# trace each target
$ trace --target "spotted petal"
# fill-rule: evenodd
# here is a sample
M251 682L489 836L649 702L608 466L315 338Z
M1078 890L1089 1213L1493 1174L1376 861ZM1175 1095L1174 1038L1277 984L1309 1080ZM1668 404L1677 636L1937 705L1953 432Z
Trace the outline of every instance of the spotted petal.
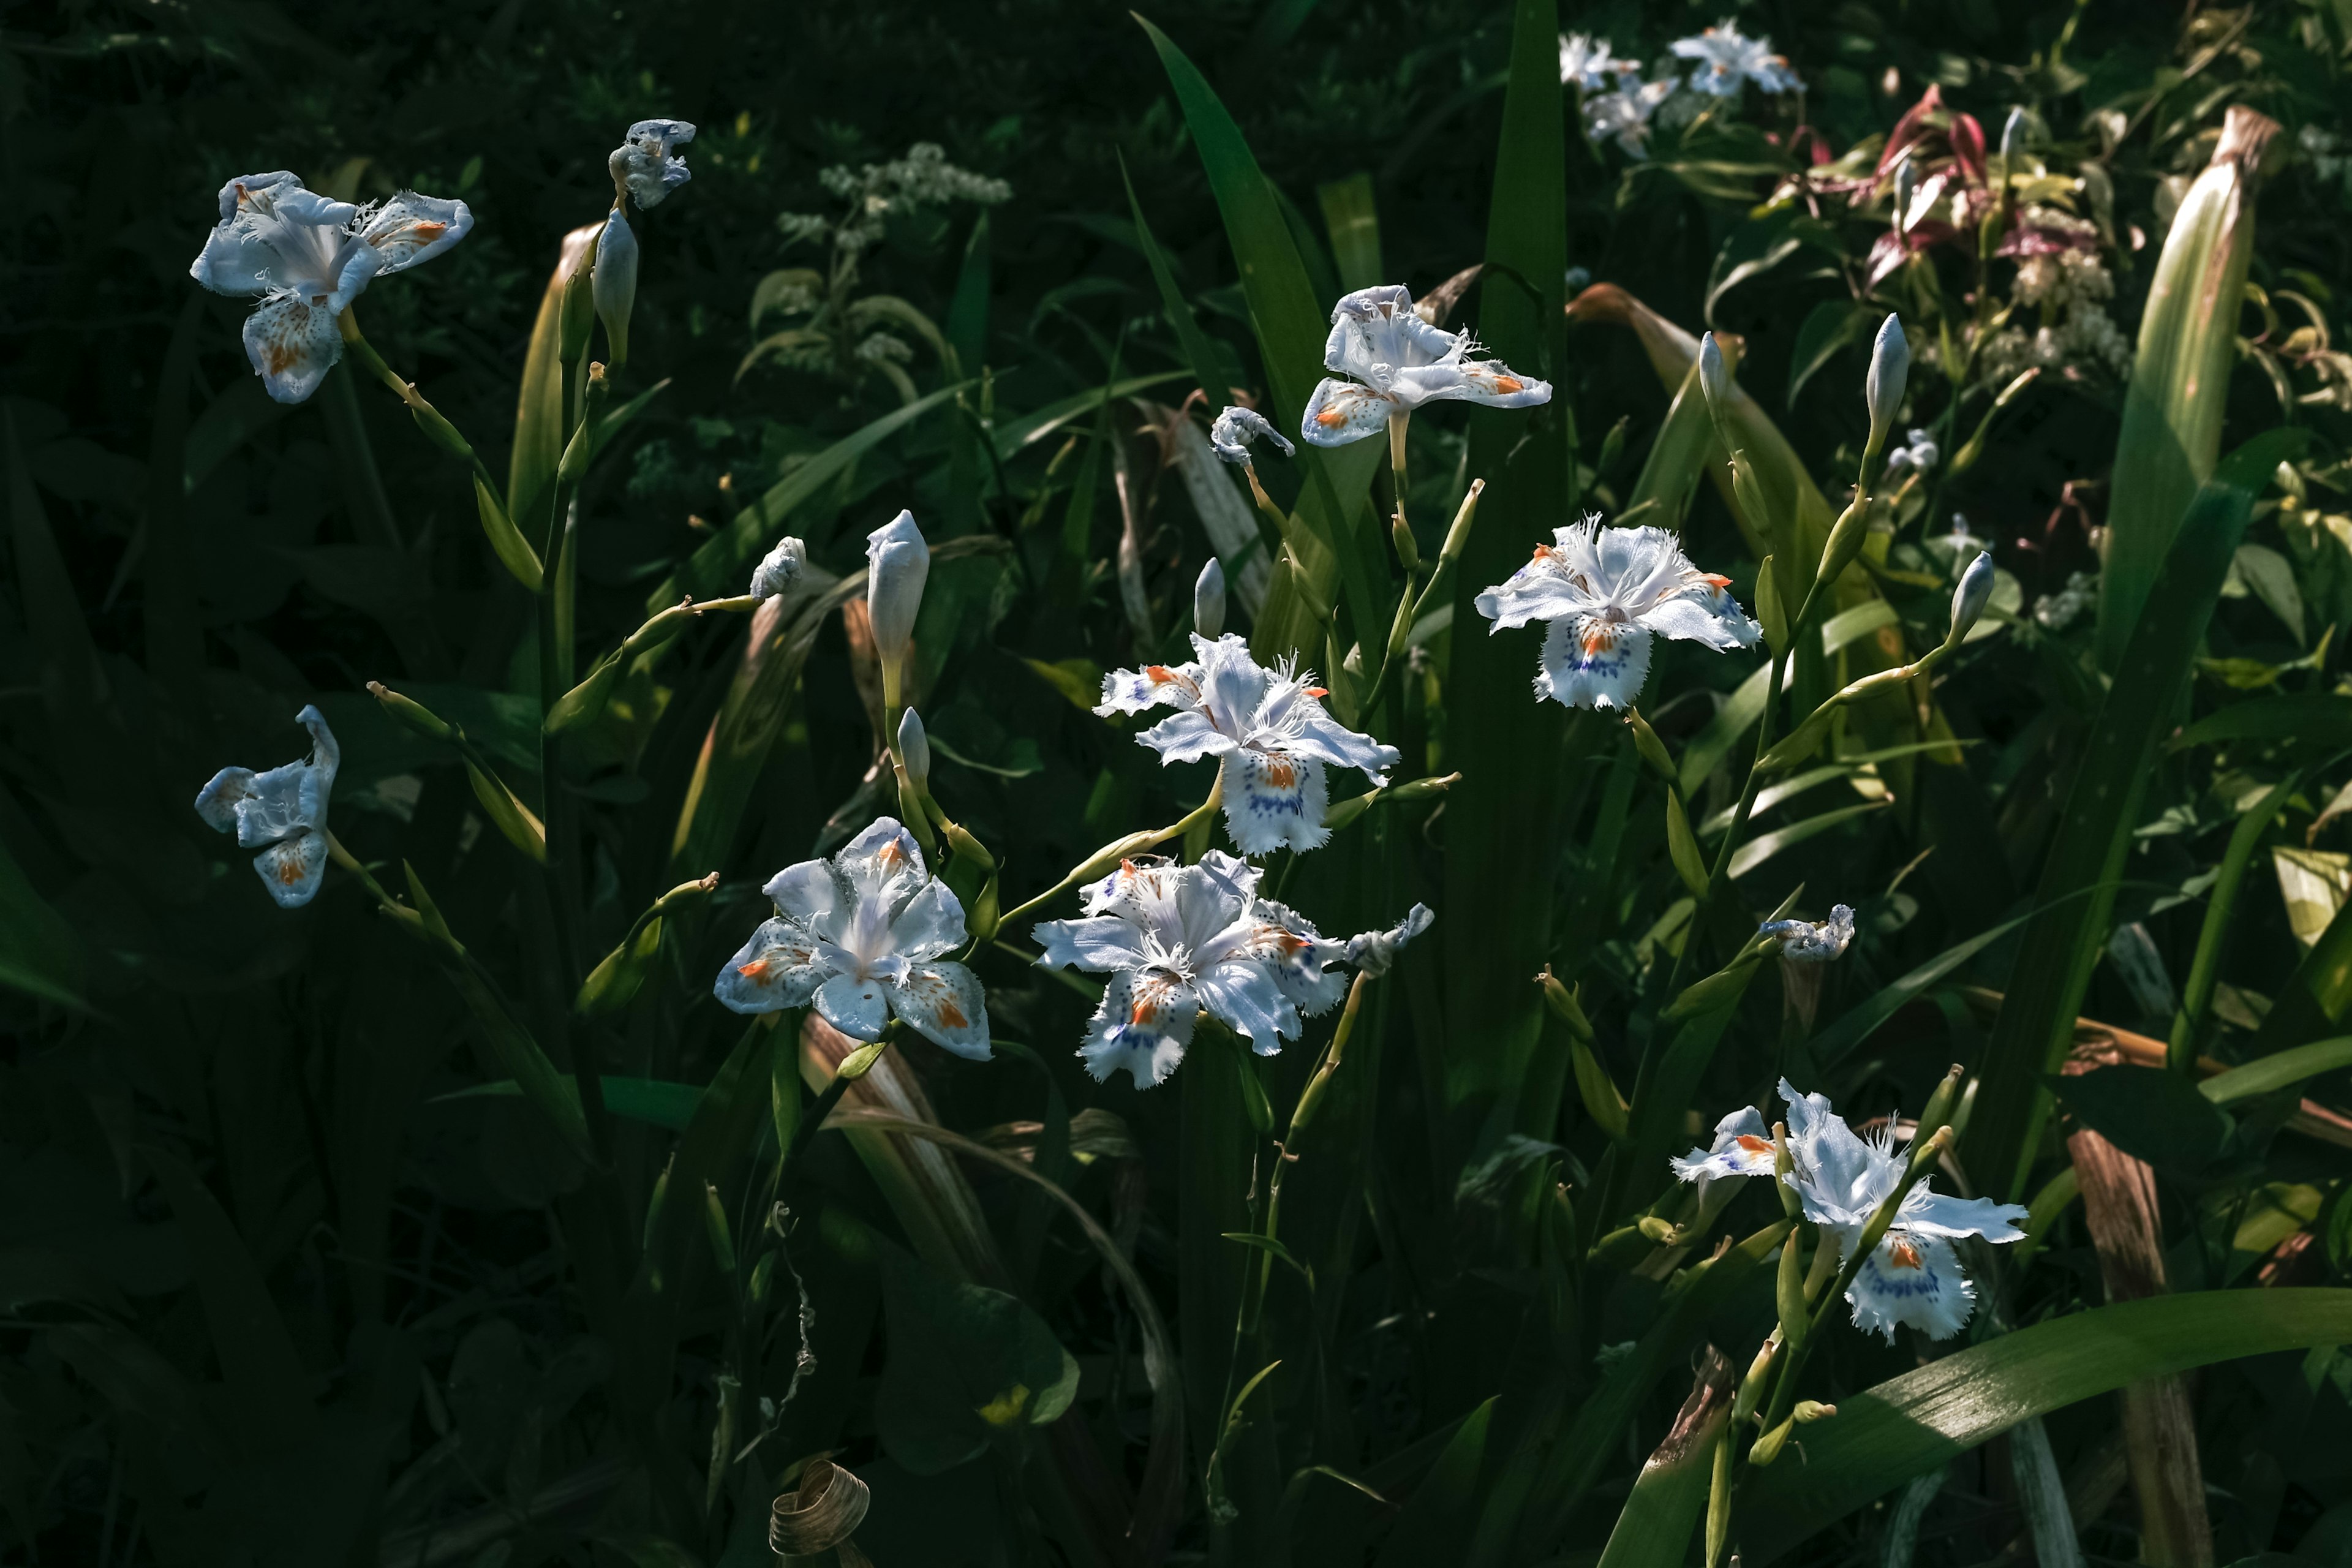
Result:
M268 846L255 858L255 866L272 899L285 909L305 906L320 889L329 855L325 833L313 828Z
M238 825L237 804L251 795L257 777L252 769L234 766L221 769L195 797L194 808L202 819L217 831L233 832Z
M1192 1037L1201 1000L1192 987L1160 970L1118 973L1110 982L1077 1052L1092 1077L1103 1081L1120 1069L1128 1070L1137 1089L1148 1089L1164 1081L1180 1062Z
M1282 1039L1297 1036L1300 1026L1296 1006L1283 994L1268 966L1254 961L1235 961L1212 965L1199 975L1194 983L1202 1003L1211 1014L1236 1032L1249 1037L1255 1054L1269 1055L1278 1052Z
M933 880L920 888L889 923L892 951L916 963L931 960L965 942L968 936L964 911L956 895L944 882Z
M1694 1147L1686 1156L1671 1159L1670 1165L1676 1177L1685 1182L1773 1174L1777 1152L1759 1112L1753 1106L1741 1108L1718 1121L1711 1144L1704 1148Z
M816 1013L836 1030L855 1039L868 1042L880 1038L887 1020L886 987L880 980L857 976L848 973L835 973L822 983L812 995Z
M910 1026L943 1048L971 1060L987 1060L992 1055L983 989L974 973L963 964L949 962L910 964L904 976L888 989L891 1010Z
M249 361L273 401L292 405L308 400L339 360L343 343L333 313L323 304L315 305L299 294L287 292L264 302L247 321L241 332Z
M831 972L819 958L816 942L808 932L786 919L772 918L762 922L719 972L713 985L714 995L723 1005L739 1014L756 1015L807 1005L815 990Z
M1201 702L1202 670L1197 663L1171 666L1148 666L1139 669L1112 671L1104 677L1101 703L1093 710L1098 715L1140 712L1158 706L1192 707Z
M1846 1294L1858 1329L1880 1332L1892 1343L1896 1324L1906 1324L1936 1340L1951 1338L1965 1325L1973 1310L1974 1291L1949 1242L1939 1237L1890 1229L1859 1270ZM1858 1234L1842 1238L1848 1247L1858 1239Z
M1281 993L1306 1016L1318 1016L1339 1003L1347 991L1348 978L1344 972L1328 967L1345 959L1347 943L1324 939L1311 921L1276 900L1263 900L1253 910L1254 928L1247 952L1270 970Z
M474 220L467 204L453 198L437 198L405 190L360 216L356 227L358 239L382 258L377 272L389 274L418 266L457 244L470 230Z
M1651 655L1652 633L1636 624L1606 622L1594 616L1579 615L1553 621L1548 630L1535 687L1539 697L1548 697L1571 707L1630 709L1645 680Z
M1478 612L1495 623L1490 631L1516 628L1533 621L1555 621L1597 610L1603 603L1585 584L1569 573L1554 545L1538 546L1534 558L1504 583L1483 592L1474 600Z
M1641 624L1657 634L1680 640L1698 641L1720 651L1753 647L1762 638L1760 625L1745 614L1728 591L1727 580L1699 576L1640 616Z
M1384 431L1391 416L1403 412L1403 404L1381 392L1356 382L1327 379L1319 384L1302 415L1301 437L1310 445L1331 447L1348 445Z
M1437 363L1398 373L1390 387L1394 395L1409 407L1433 401L1466 401L1487 406L1515 408L1549 403L1553 390L1549 383L1519 375L1499 362L1466 358L1458 353Z
M1238 750L1226 754L1221 767L1224 816L1234 842L1245 856L1265 855L1286 846L1302 854L1318 847L1330 837L1323 824L1328 804L1328 785L1322 763L1310 758L1280 755L1255 750Z

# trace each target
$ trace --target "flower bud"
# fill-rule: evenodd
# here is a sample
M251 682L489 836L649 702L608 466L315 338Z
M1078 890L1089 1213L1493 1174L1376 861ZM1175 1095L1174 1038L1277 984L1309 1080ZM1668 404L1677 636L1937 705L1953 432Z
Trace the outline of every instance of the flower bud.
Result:
M1483 479L1474 479L1441 547L1441 561L1456 561L1465 551L1475 518L1476 507L1485 485Z
M367 689L379 702L387 714L405 727L430 739L445 741L450 738L451 731L447 723L414 700L391 689L381 682L367 682Z
M623 213L616 209L610 214L597 247L592 283L593 303L605 329L613 366L619 367L628 358L628 327L638 281L639 246Z
M1828 584L1847 568L1860 552L1867 532L1867 499L1858 491L1853 500L1835 521L1826 542L1817 574L1817 584Z
M1957 646L1978 620L1990 596L1995 576L1992 558L1989 551L1980 552L1964 572L1952 600L1950 629L1948 634L1947 646Z
M1698 363L1701 387L1712 415L1719 423L1727 415L1730 380L1720 348L1713 332L1709 331L1701 340Z
M1392 541L1400 561L1409 574L1417 573L1421 565L1421 559L1416 541L1410 527L1400 514L1391 521Z
M1221 563L1213 556L1204 565L1196 581L1193 596L1194 629L1202 637L1214 639L1223 631L1226 612L1226 580Z
M2021 105L2011 109L2005 121L2000 142L2000 151L2006 174L2011 160L2021 150L2028 125L2026 111Z
M1799 1400L1791 1411L1791 1420L1797 1424L1807 1424L1816 1420L1834 1415L1837 1412L1836 1405L1811 1400Z
M1905 395L1910 354L1898 317L1890 313L1877 334L1866 379L1866 399L1871 426L1866 448L1873 457L1882 450Z
M1625 710L1627 723L1633 732L1637 752L1659 775L1671 783L1678 780L1678 773L1665 749L1653 729L1635 709Z
M1927 1139L1949 1123L1959 1096L1960 1086L1965 1075L1965 1067L1955 1063L1932 1092L1927 1106L1920 1114L1915 1137Z
M890 523L868 534L868 578L866 597L875 647L887 671L903 661L920 604L930 560L929 551L910 512L903 510Z
M1636 1228L1642 1236L1654 1242L1664 1244L1671 1242L1676 1233L1676 1227L1663 1216L1644 1215L1637 1222Z
M898 744L900 759L910 782L919 794L926 789L931 761L926 731L917 710L910 706L903 713L898 733Z
M1915 162L1906 154L1896 168L1894 185L1894 224L1898 234L1907 232L1909 226L1909 213L1917 184L1917 173Z

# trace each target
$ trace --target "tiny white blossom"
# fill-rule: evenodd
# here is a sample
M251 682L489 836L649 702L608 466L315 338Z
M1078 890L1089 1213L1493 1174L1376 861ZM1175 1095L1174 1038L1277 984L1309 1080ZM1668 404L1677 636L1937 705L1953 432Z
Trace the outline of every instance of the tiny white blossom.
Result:
M623 187L640 208L651 208L691 178L690 171L677 150L693 142L697 128L690 122L669 119L653 119L632 123L623 145L609 155L607 166L616 184Z
M1286 846L1303 853L1319 847L1330 837L1323 823L1328 797L1324 765L1359 768L1377 785L1402 753L1339 723L1322 706L1325 692L1285 661L1271 670L1255 663L1242 637L1231 634L1213 639L1195 635L1196 661L1113 672L1105 676L1098 714L1136 713L1161 705L1179 710L1136 738L1171 763L1219 757L1224 816L1234 842L1245 855L1263 855Z
M318 707L307 704L296 718L311 734L315 749L310 760L288 763L258 773L244 767L225 767L202 789L194 805L200 817L219 832L236 832L239 847L260 849L253 863L271 898L284 908L305 906L319 890L329 855L326 834L327 810L340 761L340 748Z
M1621 87L1610 91L1586 95L1581 103L1584 122L1589 139L1596 143L1610 139L1630 157L1645 157L1652 120L1661 106L1675 94L1676 84L1669 78L1643 82L1628 79Z
M1349 444L1383 431L1392 418L1433 401L1466 401L1496 407L1524 407L1549 401L1549 384L1520 376L1496 360L1475 357L1479 348L1467 333L1448 332L1419 316L1408 288L1396 285L1364 289L1344 296L1334 308L1325 368L1349 379L1328 378L1319 383L1302 416L1302 437L1311 444L1328 447Z
M2077 571L2071 574L2059 594L2039 595L2031 611L2036 622L2048 632L2060 632L2096 604L2098 582L2096 575Z
M806 558L804 542L795 536L784 536L759 563L753 574L748 592L754 600L762 602L783 594L799 581L805 572Z
M1940 447L1927 429L1914 427L1908 431L1908 445L1897 447L1888 453L1885 464L1885 475L1890 478L1906 470L1915 471L1924 476L1933 470L1940 461Z
M1937 1194L1924 1179L1906 1194L1893 1222L1860 1270L1846 1295L1858 1328L1883 1332L1891 1343L1896 1323L1906 1324L1935 1339L1948 1339L1965 1325L1973 1309L1974 1291L1951 1243L1973 1236L1999 1245L2020 1240L2029 1211L2021 1205ZM1891 1130L1868 1142L1856 1135L1821 1094L1800 1095L1784 1079L1778 1090L1786 1102L1792 1170L1788 1179L1806 1216L1839 1243L1842 1262L1849 1260L1874 1213L1901 1184L1908 1161L1893 1152Z
M763 889L777 910L718 973L713 993L730 1010L750 1016L811 1005L830 1026L856 1040L877 1041L891 1014L948 1051L974 1060L992 1055L983 989L970 968L940 957L968 938L962 907L947 885L930 879L916 841L896 819L883 816L833 858L799 863L777 874Z
M242 331L249 361L274 401L294 405L309 398L340 358L342 346L339 317L375 278L414 268L459 242L474 221L466 203L403 191L383 203L363 206L330 200L310 191L293 174L281 171L238 177L223 185L218 196L219 220L189 270L193 279L215 293L262 299Z
M1271 441L1286 458L1295 456L1296 447L1260 414L1248 408L1230 405L1216 418L1210 428L1209 440L1215 456L1229 464L1251 463L1250 442L1260 437Z
M1656 527L1611 528L1596 515L1555 531L1555 544L1537 546L1533 560L1505 583L1479 594L1475 604L1497 632L1538 620L1549 622L1535 684L1538 694L1573 707L1631 708L1647 675L1654 634L1702 643L1719 651L1755 646L1763 634L1729 594L1729 578L1697 572L1673 533Z
M1795 963L1818 963L1832 962L1842 956L1853 940L1855 931L1853 909L1842 903L1833 906L1828 920L1815 923L1794 919L1768 922L1759 927L1758 935L1780 941L1781 957Z
M1697 62L1688 83L1694 90L1716 97L1733 97L1749 81L1770 94L1801 89L1802 85L1782 57L1772 53L1769 38L1742 36L1736 22L1727 19L1698 35L1675 41L1669 46L1673 55Z

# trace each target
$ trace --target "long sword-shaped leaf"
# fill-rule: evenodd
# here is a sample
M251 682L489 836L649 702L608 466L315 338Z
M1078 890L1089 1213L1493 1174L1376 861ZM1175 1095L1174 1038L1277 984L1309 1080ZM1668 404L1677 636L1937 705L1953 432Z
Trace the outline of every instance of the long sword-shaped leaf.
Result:
M1993 1032L1965 1144L1969 1169L1994 1196L2017 1194L2050 1101L2042 1076L2055 1070L2068 1045L2090 973L2105 942L2116 878L2126 852L2149 760L2173 715L2250 511L2251 497L2231 486L2206 486L2190 504L2085 747L2035 900L2040 910L2028 927Z
M2214 476L2254 230L2253 180L2264 149L2280 127L2250 108L2232 106L2208 165L2183 199L2164 242L2142 321L2118 440L2108 521L2110 543L2101 584L2097 645L2103 668L2117 670L2194 489Z
M2044 1322L1978 1345L1838 1402L1838 1414L1805 1427L1805 1462L1754 1472L1739 1500L1738 1532L1745 1562L1762 1564L1831 1523L2023 1421L2136 1383L2240 1357L2352 1341L2352 1290L2313 1288L2196 1292L2127 1302Z
M1480 409L1472 415L1468 471L1489 485L1455 580L1454 625L1446 684L1448 766L1462 772L1447 813L1446 908L1512 911L1499 926L1461 921L1444 927L1451 1097L1460 1108L1517 1096L1541 1030L1540 991L1526 983L1549 954L1563 724L1559 706L1537 701L1528 683L1536 651L1528 636L1490 637L1474 601L1481 590L1506 578L1570 515L1576 497L1573 423L1564 397L1531 413ZM1557 14L1551 0L1518 0L1488 228L1478 335L1507 363L1558 383L1565 372L1565 125L1557 61ZM1496 276L1505 268L1543 292Z

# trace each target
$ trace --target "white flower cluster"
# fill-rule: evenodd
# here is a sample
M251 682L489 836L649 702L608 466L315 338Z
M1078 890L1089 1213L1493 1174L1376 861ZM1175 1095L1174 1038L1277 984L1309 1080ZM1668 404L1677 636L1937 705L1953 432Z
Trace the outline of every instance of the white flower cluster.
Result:
M2032 610L2033 620L2045 630L2054 633L2062 631L2095 605L2098 595L2097 575L2078 571L2071 574L2062 590L2054 595L2043 595L2037 597Z
M1629 157L1644 157L1653 120L1670 128L1694 121L1709 99L1736 99L1749 81L1769 94L1801 90L1802 83L1780 56L1772 53L1769 38L1743 36L1735 21L1726 20L1700 34L1675 40L1669 47L1670 59L1659 59L1643 80L1642 61L1614 56L1610 41L1580 34L1561 36L1559 46L1561 80L1579 87L1588 136L1595 142L1612 139ZM1682 75L1675 59L1693 62L1687 76Z
M2005 382L2029 367L2058 369L2071 365L2102 371L2122 381L2129 376L2135 357L2133 345L2105 310L2105 302L2115 295L2115 281L2098 251L2088 245L2024 256L2019 259L2013 292L2019 304L2039 308L2042 325L2030 332L2021 325L2005 328L1987 342L1982 361L1989 380ZM2021 214L2020 227L2073 236L2095 242L2096 226L2055 208L2030 205Z
M975 174L948 163L942 146L927 142L912 146L905 157L880 164L833 165L819 172L819 184L845 203L845 213L835 216L787 213L777 218L779 227L791 241L829 240L837 247L857 253L881 241L889 215L961 200L990 206L1008 200L1013 192L1006 182Z

